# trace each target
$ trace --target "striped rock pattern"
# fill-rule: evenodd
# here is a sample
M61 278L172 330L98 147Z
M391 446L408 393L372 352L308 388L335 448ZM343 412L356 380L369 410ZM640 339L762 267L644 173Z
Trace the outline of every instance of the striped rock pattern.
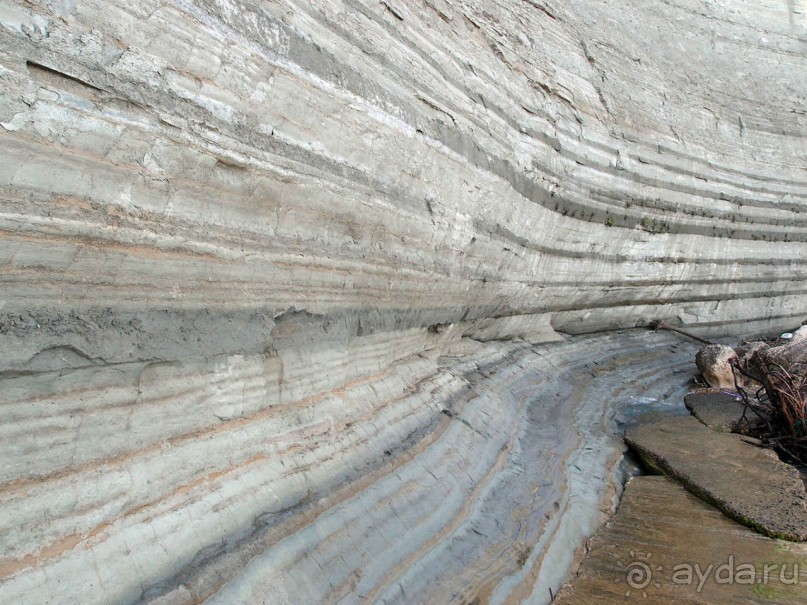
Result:
M3 459L18 462L5 468L1 492L3 549L1 602L8 602L101 603L305 603L346 601L467 602L477 597L500 602L535 597L540 603L561 586L576 549L615 505L622 473L623 441L616 436L615 414L635 406L636 391L651 400L680 402L691 372L669 373L691 365L691 349L670 335L630 332L606 336L580 336L559 344L485 343L422 331L397 334L395 344L375 335L359 338L346 350L334 348L276 355L230 355L197 362L129 363L41 374L34 390L28 376L6 379L6 411L13 421L3 427ZM361 375L345 363L345 357L369 371Z
M47 603L544 602L563 581L576 549L609 511L619 490L621 442L611 437L617 404L637 398L676 399L686 377L665 371L690 359L671 337L620 331L656 318L699 326L704 333L753 332L792 325L804 315L807 247L807 2L800 0L591 0L505 2L327 0L260 2L241 0L0 0L0 566L0 603Z

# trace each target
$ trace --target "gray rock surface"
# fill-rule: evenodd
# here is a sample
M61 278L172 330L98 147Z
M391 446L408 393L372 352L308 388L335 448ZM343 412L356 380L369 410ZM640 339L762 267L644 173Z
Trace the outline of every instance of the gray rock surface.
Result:
M0 603L271 602L545 601L570 565L570 554L614 504L621 447L611 436L610 406L621 397L676 397L687 375L657 375L692 356L669 335L591 334L640 326L655 317L708 334L789 329L804 317L807 246L807 95L804 0L571 0L560 2L152 0L0 0L0 556Z
M380 334L357 338L343 351L334 346L168 363L134 363L41 373L33 388L28 375L4 378L7 418L0 443L2 491L0 525L4 553L0 602L17 605L39 596L54 603L137 602L286 603L370 600L448 602L458 590L471 601L477 595L544 595L563 583L577 547L596 530L616 504L622 477L623 440L615 435L614 409L632 403L629 393L640 392L653 399L681 401L690 375L660 373L690 367L692 351L675 337L645 331L574 338L560 343L534 346L521 342L484 343L424 329L399 333L393 343ZM367 375L353 369L345 359L362 360L378 369Z
M743 417L744 405L738 395L722 392L692 392L687 394L684 400L687 408L695 418L714 430L727 433L735 431ZM747 430L751 423L756 424L757 418L750 409L746 414L739 431Z
M797 541L807 541L807 494L799 472L795 468L780 461L774 452L745 443L739 435L715 432L692 417L679 416L667 418L631 428L626 434L626 441L636 450L647 465L680 481L689 491L715 506L730 517L771 537Z

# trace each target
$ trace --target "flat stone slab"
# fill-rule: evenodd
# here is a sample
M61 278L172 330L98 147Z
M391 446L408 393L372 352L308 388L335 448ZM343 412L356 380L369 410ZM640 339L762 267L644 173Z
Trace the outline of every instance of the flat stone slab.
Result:
M693 392L686 395L684 400L687 408L698 420L715 430L722 432L731 432L735 430L743 414L744 405L737 397L720 391L706 391L702 392ZM746 416L750 423L755 421L755 415L750 410Z
M730 517L771 537L797 541L807 540L807 492L797 469L780 461L774 452L745 443L739 435L715 432L693 417L670 417L627 430L626 439L648 466L679 481L689 491L715 506Z
M731 520L666 477L643 476L632 479L627 486L617 514L588 542L588 552L575 575L560 592L554 603L558 605L585 605L597 603L710 604L748 603L787 605L804 604L807 592L807 545L784 542L761 536Z

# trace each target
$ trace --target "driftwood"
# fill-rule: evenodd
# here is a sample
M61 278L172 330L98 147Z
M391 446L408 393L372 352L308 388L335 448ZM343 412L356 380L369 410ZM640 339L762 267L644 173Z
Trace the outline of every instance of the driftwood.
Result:
M730 360L736 381L736 388L744 402L743 419L747 420L748 410L764 421L765 428L759 434L766 446L774 448L787 459L807 464L807 340L797 331L792 341L774 346L751 346L742 357ZM741 385L742 377L759 386L753 394Z
M677 327L672 326L661 320L654 320L647 326L651 329L656 330L666 330L676 332L695 340L704 344L710 345L714 343Z

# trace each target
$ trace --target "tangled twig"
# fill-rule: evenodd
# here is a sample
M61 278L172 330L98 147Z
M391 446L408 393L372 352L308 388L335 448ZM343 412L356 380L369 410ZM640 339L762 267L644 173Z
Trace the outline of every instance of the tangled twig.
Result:
M748 423L747 413L749 409L763 421L767 429L764 441L777 449L789 458L803 462L807 461L807 368L799 364L786 368L780 363L759 359L757 372L751 373L748 367L743 367L739 359L734 358L730 362L734 375L735 386L744 403L743 413L739 421ZM741 383L741 376L757 382L762 385L755 393L753 400Z
M739 376L741 375L752 380L759 382L758 380L743 369L740 364L739 359L735 358L730 360L730 364L732 368L735 387L741 398L744 404L743 412L737 424L744 422L750 427L750 422L747 417L747 413L749 409L756 414L759 419L767 425L769 432L773 432L773 430L767 416L755 405L751 403L751 399L746 390L740 383ZM760 401L760 391L758 390L755 395L755 400Z

